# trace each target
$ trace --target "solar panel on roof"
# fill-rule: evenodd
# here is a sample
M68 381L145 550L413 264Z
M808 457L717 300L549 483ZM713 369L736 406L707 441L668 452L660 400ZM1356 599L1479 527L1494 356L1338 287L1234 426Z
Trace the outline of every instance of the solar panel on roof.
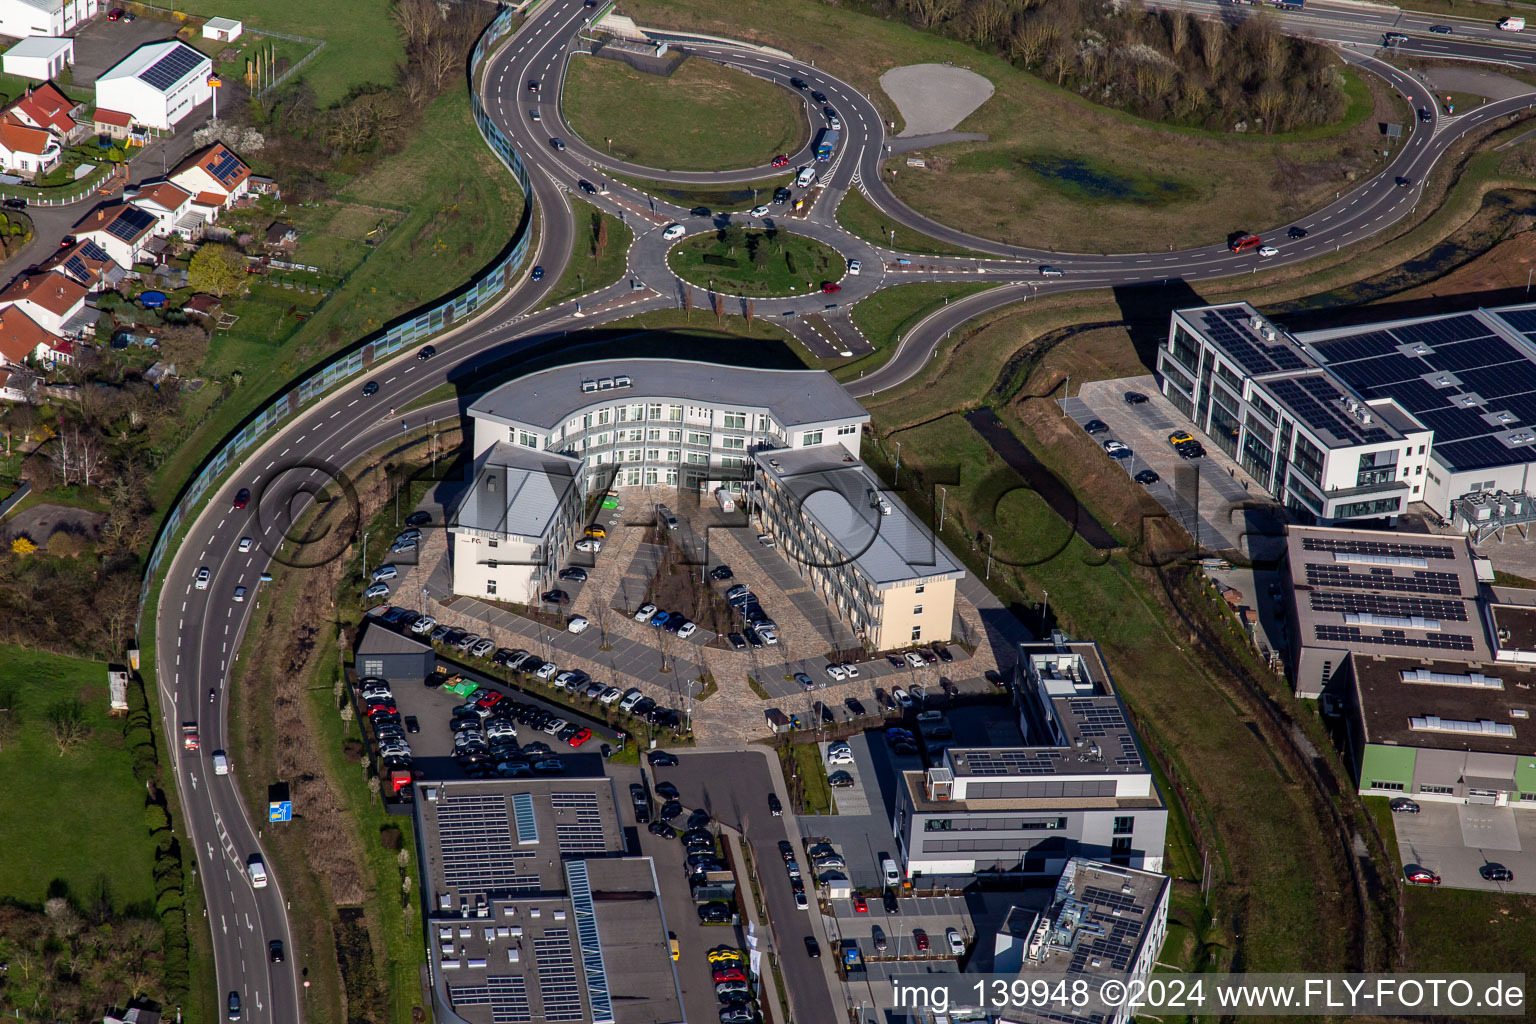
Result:
M167 91L190 72L207 60L201 53L183 44L179 44L135 77L160 91Z
M1303 550L1369 555L1389 555L1450 560L1455 558L1455 552L1449 545L1427 544L1393 541L1375 541L1352 538L1335 538L1311 536L1303 536Z
M132 241L154 225L155 219L152 215L136 207L124 207L105 228L108 233L124 241Z
M1424 649L1467 651L1475 650L1475 643L1470 635L1440 633L1410 637L1402 635L1401 631L1385 631L1380 635L1364 634L1360 628L1351 626L1315 625L1314 629L1317 640L1325 642L1370 643Z
M208 173L226 187L232 187L244 165L240 159L228 150L224 149L219 152L214 160L206 169Z

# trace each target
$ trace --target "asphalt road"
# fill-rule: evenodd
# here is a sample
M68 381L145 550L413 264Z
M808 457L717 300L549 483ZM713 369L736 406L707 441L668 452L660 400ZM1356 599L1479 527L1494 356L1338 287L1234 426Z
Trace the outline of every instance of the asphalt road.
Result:
M410 352L372 370L381 392L364 400L356 382L306 410L243 461L190 528L172 560L156 615L160 649L157 680L210 916L221 1006L229 991L240 991L247 1021L288 1023L304 1016L298 977L307 953L292 949L280 877L269 862L269 886L253 890L244 873L247 858L260 849L257 827L230 776L213 776L208 757L225 742L226 680L278 539L316 490L345 466L402 433L400 419L389 414L451 379L472 386L477 368L578 328L681 304L682 288L665 267L664 227L675 221L696 232L717 224L618 184L588 200L629 222L638 236L626 281L548 310L532 313L569 258L574 232L567 194L615 169L651 178L721 185L757 179L760 167L702 177L614 165L565 131L550 134L550 92L563 75L571 40L593 13L577 0L548 0L488 63L481 87L486 107L528 163L541 234L532 262L546 267L542 283L521 278L494 310L434 341L438 356L423 363ZM989 280L1003 286L951 302L906 334L888 364L848 389L860 397L903 381L922 368L946 333L978 314L1042 292L1178 279L1196 280L1249 272L1260 263L1256 254L1231 255L1220 243L1181 252L1113 255L1047 253L981 239L922 217L896 201L878 178L885 136L873 104L843 83L794 60L729 46L705 46L693 51L785 84L794 76L826 94L845 126L839 152L820 171L803 217L775 214L777 226L821 239L864 264L863 273L841 279L836 295L813 294L758 301L815 351L850 350L861 340L849 329L847 306L887 284L916 280ZM1377 232L1411 211L1430 166L1464 132L1529 106L1521 99L1488 104L1468 114L1417 125L1386 172L1301 221L1308 237L1288 243L1267 264L1298 261ZM756 847L771 852L788 831L766 813L767 768L737 755L699 755L671 775L726 821L738 820ZM829 1024L837 1014L823 961L810 961L795 946L816 928L768 867L764 892L784 953L788 984L801 1021ZM837 201L848 188L860 188L882 209L908 226L995 258L942 259L895 252L846 235L831 217ZM1281 15L1290 31L1376 34L1417 18L1389 9L1313 4L1303 22ZM1536 65L1536 51L1472 22L1449 38L1428 34L1429 18L1423 18L1424 45L1454 47L1459 55ZM1343 52L1393 83L1414 105L1435 108L1424 86L1365 53ZM409 427L459 415L460 402L451 400L406 416ZM177 723L197 718L202 750L184 754ZM267 964L267 941L277 938L289 949L284 965ZM243 486L254 492L248 509L231 509L233 493ZM196 590L192 579L203 564L213 572L208 590ZM1288 225L1233 225L1273 235ZM529 104L527 82L538 79L540 104ZM832 332L830 339L808 324L812 314ZM256 539L253 552L237 552L243 535ZM1039 265L1047 262L1064 276L1042 277ZM246 602L232 600L236 586L247 587ZM566 150L552 148L550 137L568 138ZM807 118L822 116L807 99Z

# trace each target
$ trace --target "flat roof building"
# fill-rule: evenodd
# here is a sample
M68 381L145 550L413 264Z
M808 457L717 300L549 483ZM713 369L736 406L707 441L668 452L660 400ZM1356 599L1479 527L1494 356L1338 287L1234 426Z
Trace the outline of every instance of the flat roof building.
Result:
M1352 657L1349 708L1355 727L1350 731L1359 788L1362 793L1412 796L1419 800L1536 808L1536 666L1479 661L1357 654Z
M1483 608L1484 598L1467 538L1293 525L1288 529L1284 589L1292 605L1289 664L1297 696L1318 697L1343 677L1351 654L1409 655L1472 662L1493 659Z
M1057 875L1077 855L1156 872L1161 866L1168 815L1139 742L1096 643L1062 640L1058 643L1022 643L1014 707L1022 740L1016 745L948 748L939 767L901 773L894 826L906 876L970 876L980 874Z
M552 580L582 527L581 460L557 452L537 451L498 441L476 459L468 492L448 514L447 525L452 539L451 554L454 592L520 603L535 601L543 581Z
M683 1020L681 994L668 949L667 925L652 860L627 856L609 778L418 782L414 800L429 951L428 963L436 1019L451 1024L562 1021L596 1024L674 1024Z

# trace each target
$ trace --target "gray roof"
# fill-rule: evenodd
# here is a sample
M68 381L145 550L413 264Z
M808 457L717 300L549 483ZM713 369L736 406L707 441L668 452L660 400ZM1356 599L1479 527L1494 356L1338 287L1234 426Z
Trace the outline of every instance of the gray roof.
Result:
M774 477L800 500L804 513L849 556L859 571L875 585L900 583L914 579L944 576L960 578L965 569L895 495L886 491L882 483L860 462L850 457L840 445L792 450L784 449L759 452L755 457L761 471ZM871 500L872 491L881 495L892 511L884 516Z
M357 654L417 654L431 650L430 646L403 635L379 623L369 622L357 648Z
M791 426L851 418L867 418L865 411L831 375L820 370L747 368L675 359L611 359L564 365L529 374L490 391L471 406L470 415L553 429L579 409L610 402L666 401L729 406L770 412L779 423ZM583 382L613 381L627 376L630 386L583 391Z
M460 527L534 539L542 537L568 493L575 485L580 460L554 452L532 450L502 442L492 446L474 464L475 475L470 489L456 509L448 525L450 529Z

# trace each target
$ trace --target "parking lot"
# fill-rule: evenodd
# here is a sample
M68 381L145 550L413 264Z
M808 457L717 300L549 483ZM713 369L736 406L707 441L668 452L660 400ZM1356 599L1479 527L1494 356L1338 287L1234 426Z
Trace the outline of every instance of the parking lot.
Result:
M108 21L105 14L114 4L103 2L100 9L104 13L73 33L74 59L71 72L74 85L83 87L93 85L99 76L142 45L173 38L176 28L169 23L141 15L133 21Z
M1430 802L1419 798L1420 814L1396 813L1392 815L1402 866L1418 865L1440 874L1442 886L1489 891L1536 893L1536 814L1508 807ZM1514 872L1514 879L1502 883L1481 878L1480 870L1490 864L1500 864Z
M1081 426L1096 418L1109 428L1092 436L1098 444L1117 439L1131 449L1131 456L1116 460L1132 478L1149 467L1160 479L1144 487L1205 548L1213 550L1237 549L1260 561L1279 557L1284 548L1283 517L1262 507L1274 504L1272 497L1258 485L1211 439L1199 431L1159 392L1154 377L1148 376L1083 383L1077 395L1062 402L1065 413ZM1169 443L1169 435L1177 431L1190 431L1205 448L1205 457L1183 460ZM1131 405L1125 401L1127 391L1146 395L1147 402Z

